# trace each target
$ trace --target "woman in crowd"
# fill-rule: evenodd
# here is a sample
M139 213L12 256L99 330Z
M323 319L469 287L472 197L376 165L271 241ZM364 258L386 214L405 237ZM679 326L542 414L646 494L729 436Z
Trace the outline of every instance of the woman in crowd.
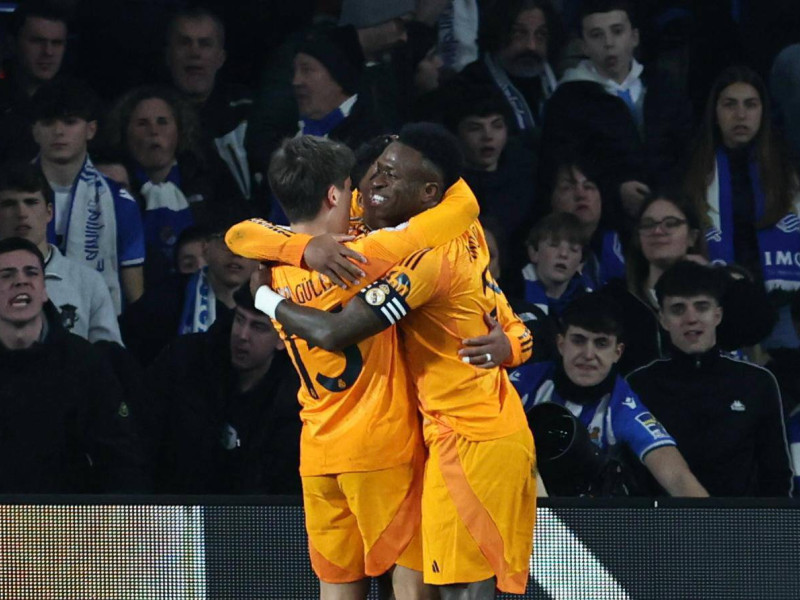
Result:
M578 218L583 228L588 247L584 257L583 275L594 290L614 279L625 279L625 263L623 246L618 232L602 226L602 198L598 183L597 167L591 160L577 155L564 157L557 161L554 181L550 182L550 205L553 212L572 213Z
M770 103L764 83L756 73L747 67L733 66L723 71L714 82L705 111L704 121L692 152L685 180L685 191L700 210L711 261L729 264L734 263L743 267L764 285L779 313L778 325L768 341L769 345L798 346L798 340L791 325L788 306L791 292L800 288L800 232L798 177L787 151L771 125Z
M107 144L120 148L128 160L134 180L131 184L142 200L147 254L147 277L150 283L159 282L173 268L175 246L181 231L194 224L208 226L248 216L245 207L230 204L230 199L238 196L226 192L234 183L224 169L216 169L209 159L198 153L198 127L195 113L171 89L157 86L145 86L135 88L120 98L112 110L109 119Z
M668 350L668 337L664 335L659 325L654 287L663 272L680 260L693 260L703 263L708 263L705 241L701 233L701 221L691 203L674 194L658 194L645 201L631 239L626 262L627 282L613 281L603 288L600 293L608 294L623 308L626 350L620 362L620 371L625 373L663 356ZM718 330L718 341L722 349L731 351L755 344L768 334L774 322L774 316L762 287L750 279L747 273L734 267L720 267L717 273L725 282L727 291L723 300L723 320Z

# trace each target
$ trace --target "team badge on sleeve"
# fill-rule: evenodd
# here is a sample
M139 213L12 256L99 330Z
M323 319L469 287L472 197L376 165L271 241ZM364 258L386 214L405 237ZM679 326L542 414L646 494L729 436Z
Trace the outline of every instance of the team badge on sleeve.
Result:
M384 281L372 283L358 293L380 319L389 325L393 325L409 313L409 309L399 292Z
M379 287L368 289L364 294L364 298L367 303L371 306L379 306L383 304L386 300L386 293Z

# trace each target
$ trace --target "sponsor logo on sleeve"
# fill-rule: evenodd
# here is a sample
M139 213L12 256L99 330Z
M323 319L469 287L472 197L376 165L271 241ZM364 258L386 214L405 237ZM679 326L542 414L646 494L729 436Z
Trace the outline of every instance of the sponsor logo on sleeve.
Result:
M634 418L640 423L644 429L646 429L653 439L656 440L668 438L669 436L661 424L661 423L656 420L650 412L643 412Z

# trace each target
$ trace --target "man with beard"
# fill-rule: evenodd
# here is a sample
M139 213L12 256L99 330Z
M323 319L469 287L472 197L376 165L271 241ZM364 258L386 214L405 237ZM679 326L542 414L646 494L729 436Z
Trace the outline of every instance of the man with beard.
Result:
M555 89L557 81L552 66L562 44L562 28L560 20L550 0L497 0L485 14L485 24L480 33L479 40L484 56L462 70L462 75L470 81L496 86L505 98L513 114L512 125L514 131L522 132L528 140L533 140L533 131L541 126L542 108Z

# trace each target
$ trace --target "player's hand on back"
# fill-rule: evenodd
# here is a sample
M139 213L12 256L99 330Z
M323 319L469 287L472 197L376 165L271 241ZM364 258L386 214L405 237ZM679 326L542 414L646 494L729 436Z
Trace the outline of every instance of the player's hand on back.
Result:
M313 238L306 247L303 257L305 263L309 268L326 276L335 284L343 288L360 283L359 278L366 276L357 263L367 263L366 257L339 242L351 241L354 236L344 235L323 234Z
M502 365L511 355L512 351L511 345L503 329L497 321L488 314L484 314L484 320L489 328L489 333L485 335L462 340L464 347L458 352L463 361L481 368L491 368Z

